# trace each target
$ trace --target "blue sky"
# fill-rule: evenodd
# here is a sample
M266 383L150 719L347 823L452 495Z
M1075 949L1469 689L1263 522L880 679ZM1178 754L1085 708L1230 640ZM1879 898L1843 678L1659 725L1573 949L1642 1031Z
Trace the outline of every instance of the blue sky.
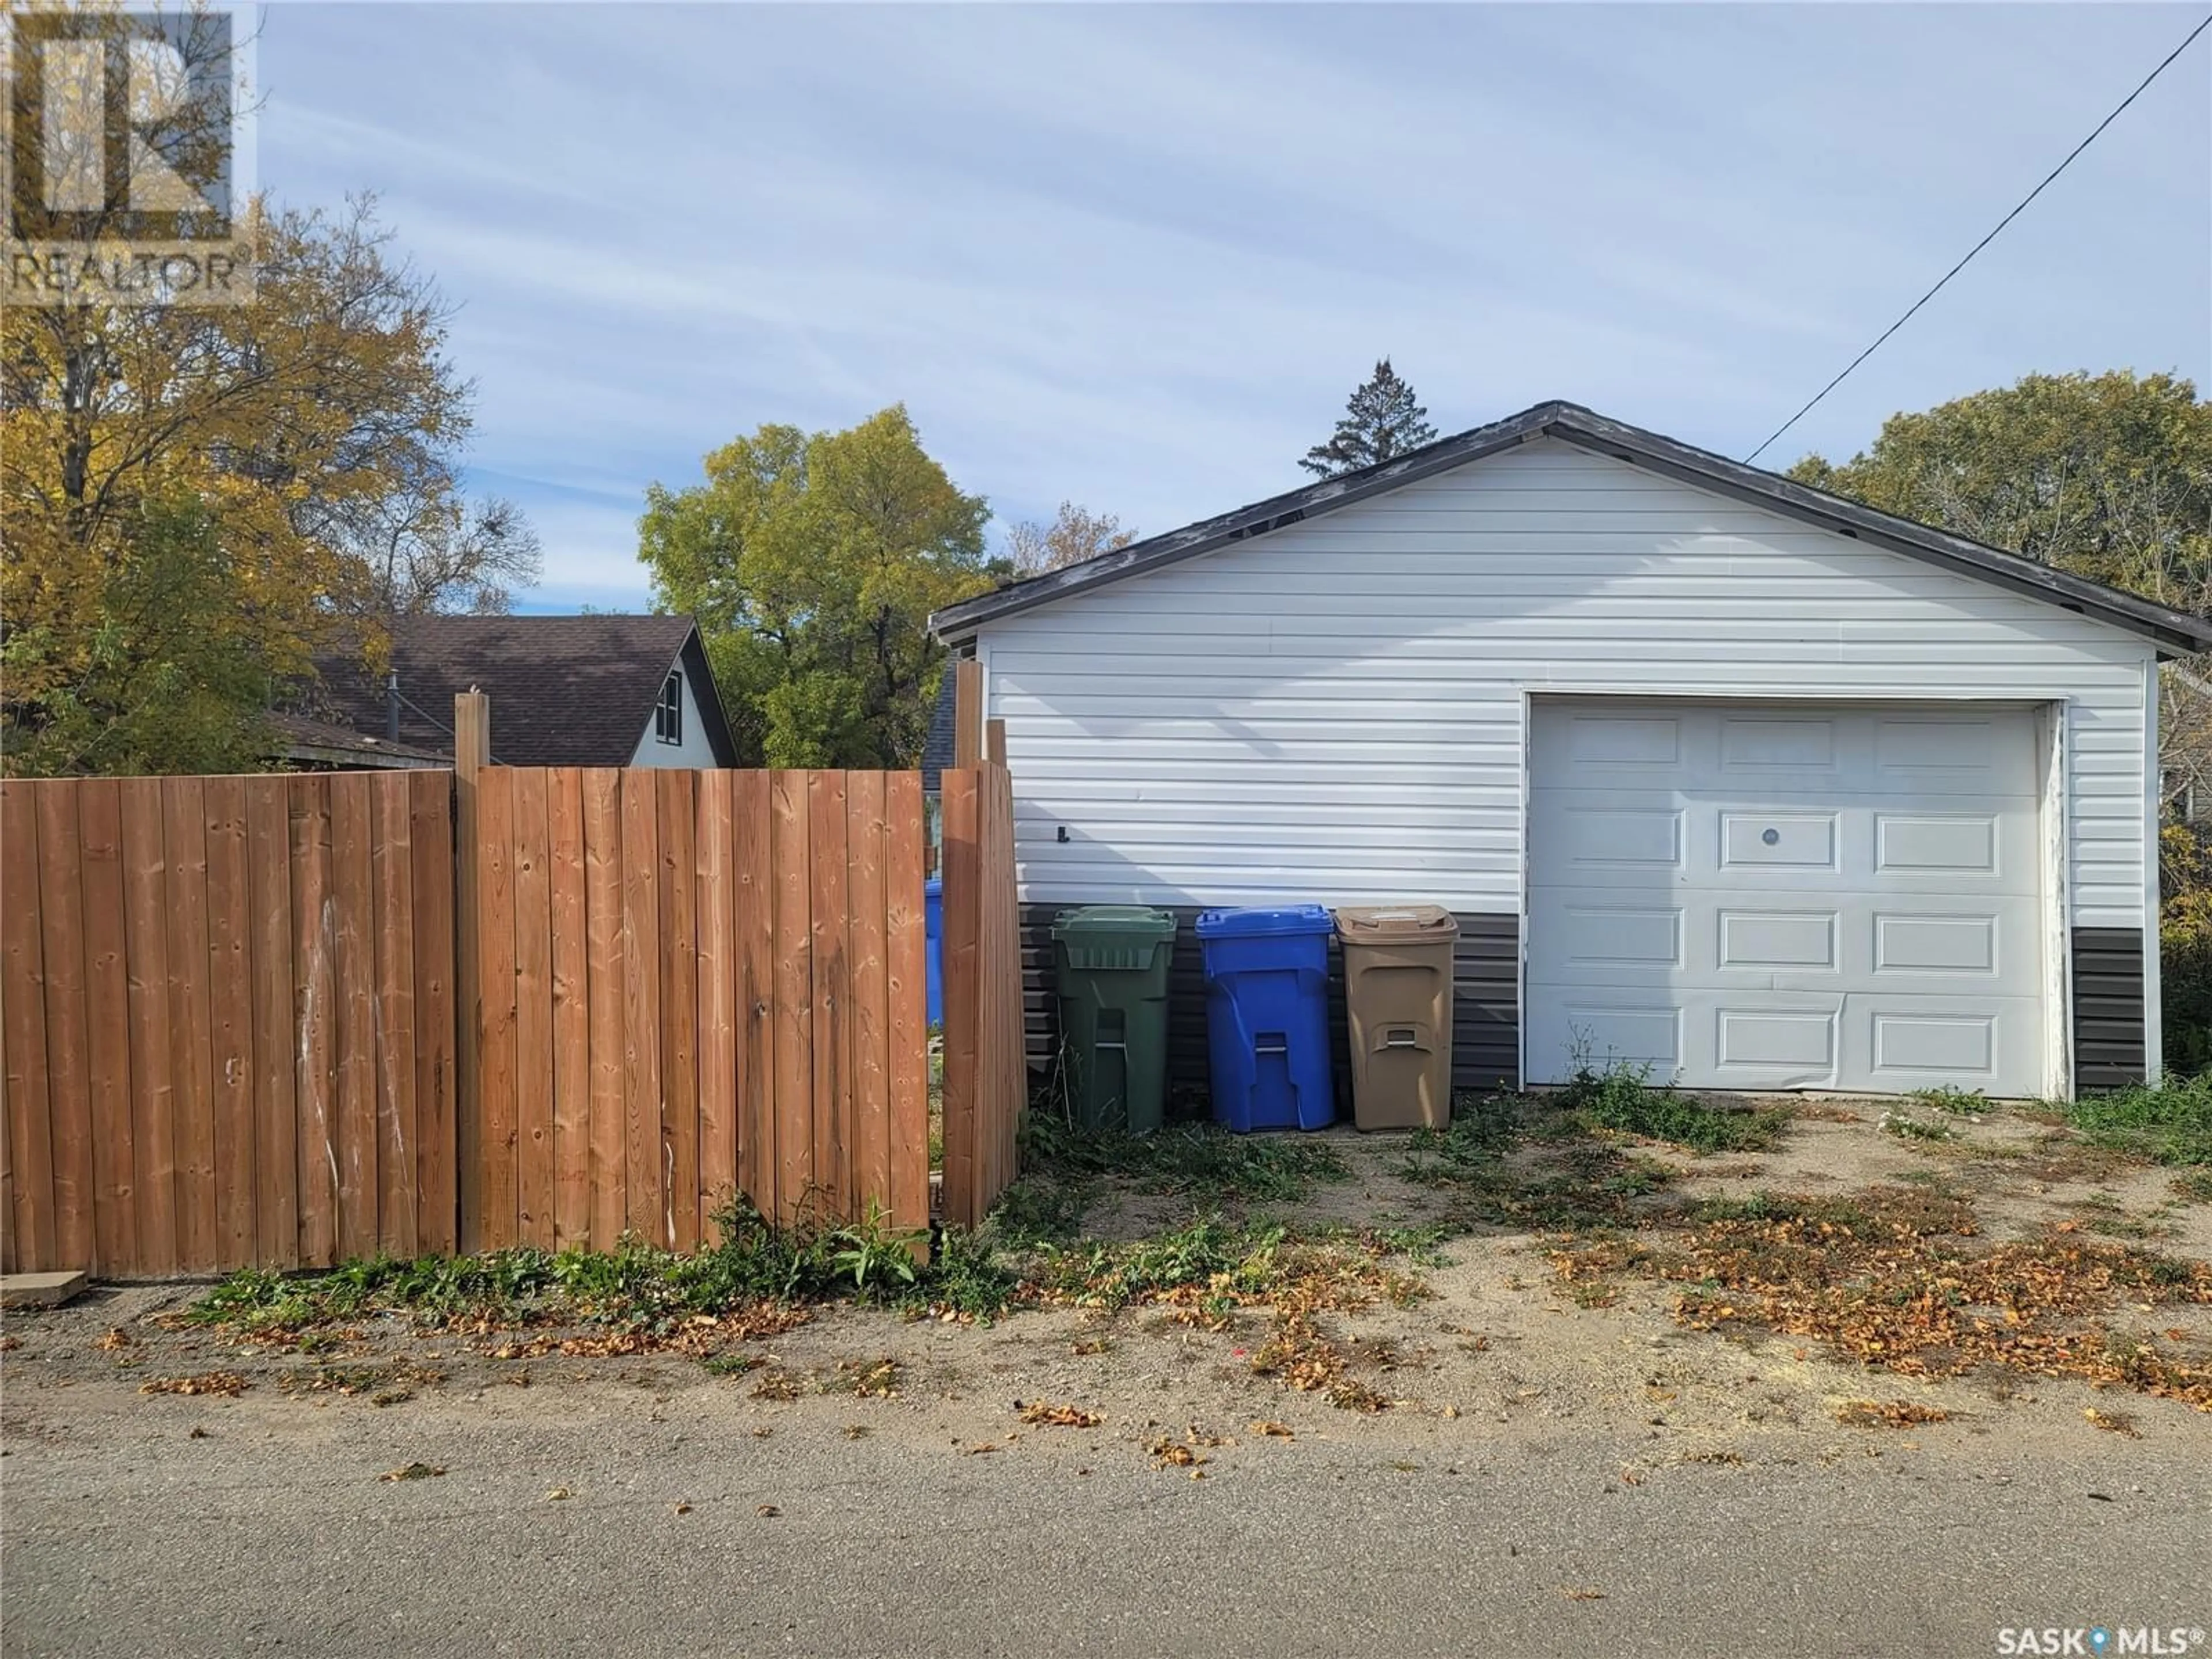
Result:
M933 454L1006 522L1046 516L1065 497L1157 532L1285 488L1377 356L1389 354L1448 433L1557 396L1738 456L1759 441L1964 252L2189 31L2201 5L989 5L318 4L270 6L258 44L260 183L283 203L310 206L371 189L404 248L459 305L451 349L480 390L473 480L528 508L547 552L532 608L647 607L634 526L648 482L691 483L705 452L767 421L840 428L902 399ZM1950 288L1764 459L1862 447L1886 416L2047 369L2173 369L2212 386L2212 35L2205 36Z

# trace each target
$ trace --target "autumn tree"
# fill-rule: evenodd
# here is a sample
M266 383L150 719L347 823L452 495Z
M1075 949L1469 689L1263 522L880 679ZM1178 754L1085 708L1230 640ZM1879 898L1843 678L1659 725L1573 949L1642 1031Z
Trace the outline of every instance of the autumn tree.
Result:
M1800 481L2182 609L2212 612L2212 404L2199 399L2192 383L2167 374L2031 374L2011 386L1972 394L1929 410L1890 416L1870 447L1841 465L1809 454L1790 471Z
M2013 386L1973 394L1925 411L1890 416L1870 447L1841 465L1809 454L1790 471L1792 478L2185 610L2212 614L2212 404L2198 398L2193 383L2166 374L2031 374ZM2161 759L2170 796L2212 786L2212 666L2202 659L2168 667L2162 681Z
M1064 568L1129 544L1135 538L1135 532L1123 530L1116 515L1092 513L1071 501L1062 501L1054 520L1048 525L1036 521L1018 521L1008 528L1006 553L1017 575L1026 576Z
M1370 379L1353 392L1330 440L1310 449L1299 464L1307 471L1325 478L1383 462L1434 442L1437 435L1410 386L1396 374L1388 357L1378 362Z
M705 457L705 481L675 491L654 483L641 525L641 550L658 605L697 617L746 764L870 768L912 766L920 754L944 656L926 629L930 612L989 588L984 550L985 501L959 491L923 447L903 406L892 406L847 431L809 433L769 423Z
M536 543L513 507L464 501L459 461L470 428L471 389L444 356L447 308L431 282L395 254L371 202L362 198L337 213L287 211L258 220L258 285L252 304L217 307L90 303L0 309L0 522L10 552L0 580L7 763L12 769L191 769L201 754L240 754L278 687L311 677L315 653L343 637L375 656L381 619L411 611L501 605L508 586L535 575ZM156 567L176 577L177 525L204 520L229 607L198 630L148 632L123 627L113 607ZM197 688L184 702L207 729L171 748L125 736L134 718L124 703L106 708L118 729L112 741L99 738L102 705L88 688L157 684ZM252 678L234 672L241 636L259 668Z

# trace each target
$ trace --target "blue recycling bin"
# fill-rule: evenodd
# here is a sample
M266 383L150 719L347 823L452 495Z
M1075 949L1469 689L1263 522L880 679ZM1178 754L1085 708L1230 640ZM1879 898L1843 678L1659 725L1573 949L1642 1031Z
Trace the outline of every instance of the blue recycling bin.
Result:
M1214 909L1202 912L1195 921L1206 989L1207 1028L1213 1116L1233 1133L1292 1128L1315 1130L1328 1127L1334 1114L1327 1000L1328 943L1334 925L1328 909L1310 905L1275 908Z
M943 911L942 878L930 878L925 882L927 1018L932 1027L943 1024L942 957Z

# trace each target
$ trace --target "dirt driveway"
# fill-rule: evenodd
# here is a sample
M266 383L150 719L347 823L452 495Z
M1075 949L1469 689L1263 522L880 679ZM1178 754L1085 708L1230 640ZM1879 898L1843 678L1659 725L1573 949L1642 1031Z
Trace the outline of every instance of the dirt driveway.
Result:
M1024 1194L1038 1269L1024 1306L994 1322L830 1303L708 1340L378 1312L274 1334L178 1321L204 1286L104 1288L63 1311L9 1320L0 1407L9 1653L597 1651L1109 1652L1995 1652L2000 1630L2122 1622L2187 1631L2212 1623L2202 1570L2212 1528L2212 1209L2169 1170L2094 1152L2033 1117L1978 1113L1925 1138L1880 1127L1881 1107L1801 1106L1765 1150L1713 1153L1544 1126L1431 1146L1332 1133L1324 1175L1223 1193L1163 1173L1064 1168ZM1219 1261L1182 1280L1157 1265L1212 1226Z

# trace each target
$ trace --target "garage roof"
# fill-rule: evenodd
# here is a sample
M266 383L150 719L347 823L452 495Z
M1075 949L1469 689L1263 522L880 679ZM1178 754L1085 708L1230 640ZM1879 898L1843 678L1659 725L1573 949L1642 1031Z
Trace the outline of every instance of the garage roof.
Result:
M932 615L932 631L945 641L966 640L988 622L1301 522L1521 444L1549 437L1662 474L2106 622L2151 638L2166 656L2212 649L2212 622L2006 551L1893 515L1606 416L1570 402L1552 401L1370 467L1333 478L1007 586Z

